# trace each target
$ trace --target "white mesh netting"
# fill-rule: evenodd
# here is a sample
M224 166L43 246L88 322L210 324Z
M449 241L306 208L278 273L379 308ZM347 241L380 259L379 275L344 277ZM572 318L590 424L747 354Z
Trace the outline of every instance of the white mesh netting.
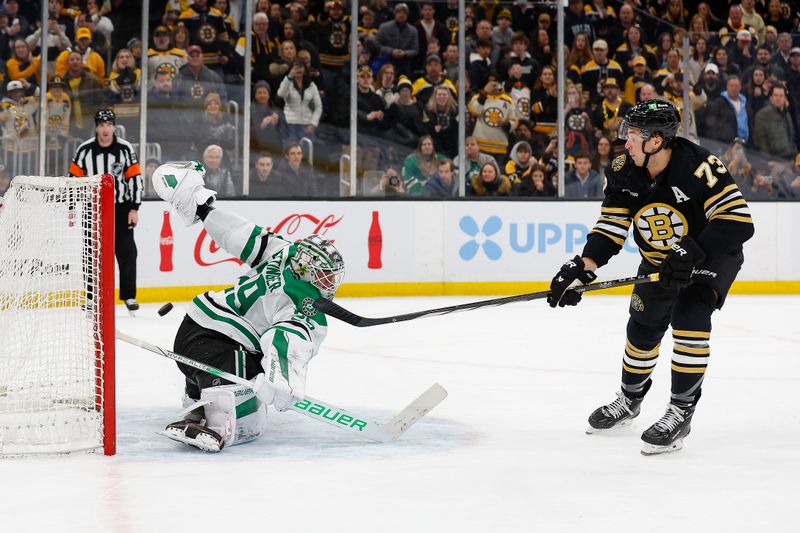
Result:
M103 445L104 348L101 336L99 254L101 250L99 201L101 176L86 178L17 177L13 181L0 210L0 455L59 453L99 448Z

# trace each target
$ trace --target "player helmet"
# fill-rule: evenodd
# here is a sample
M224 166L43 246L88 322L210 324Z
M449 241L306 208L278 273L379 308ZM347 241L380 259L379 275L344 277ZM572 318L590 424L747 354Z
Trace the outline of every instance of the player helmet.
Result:
M95 124L99 124L103 122L110 122L115 125L116 121L116 115L112 110L108 109L99 109L95 114L94 118Z
M618 138L627 140L629 128L633 127L641 130L641 139L646 140L658 133L664 140L667 146L676 138L681 120L680 114L672 103L663 99L653 99L636 104L627 112L618 132Z
M331 299L344 278L345 268L341 254L330 241L319 235L312 234L298 242L295 254L291 260L291 268L297 277L311 284L318 289L324 297Z

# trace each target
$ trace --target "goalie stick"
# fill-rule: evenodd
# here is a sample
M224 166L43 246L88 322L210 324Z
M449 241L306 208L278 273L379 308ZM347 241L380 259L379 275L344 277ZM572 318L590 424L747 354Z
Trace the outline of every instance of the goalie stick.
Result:
M296 399L288 409L308 417L375 441L384 443L395 440L446 398L448 392L436 382L387 423L379 423L328 403L308 396ZM197 361L116 330L116 338L120 340L234 383L256 389L256 380L251 381Z
M327 315L357 327L366 327L407 321L419 318L443 315L458 312L468 311L490 306L498 306L510 303L527 301L546 298L550 294L549 290L456 305L399 315L378 318L362 317L325 298L317 298L313 304L315 308ZM574 287L570 289L580 293L595 291L618 287L658 281L659 273L652 273L606 281Z

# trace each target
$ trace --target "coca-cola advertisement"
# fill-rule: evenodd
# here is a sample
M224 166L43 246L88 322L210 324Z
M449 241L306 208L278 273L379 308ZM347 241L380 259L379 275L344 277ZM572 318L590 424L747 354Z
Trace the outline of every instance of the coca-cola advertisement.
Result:
M413 281L415 256L414 251L415 217L409 215L408 206L382 205L378 210L374 205L358 202L296 202L218 201L217 208L229 210L287 240L297 241L313 233L322 235L334 242L343 255L346 266L345 284L371 283L377 281ZM153 255L153 262L143 257L139 264L138 282L141 287L227 286L251 267L221 248L199 222L187 228L160 202L145 202L140 210L140 222L136 237L141 256Z

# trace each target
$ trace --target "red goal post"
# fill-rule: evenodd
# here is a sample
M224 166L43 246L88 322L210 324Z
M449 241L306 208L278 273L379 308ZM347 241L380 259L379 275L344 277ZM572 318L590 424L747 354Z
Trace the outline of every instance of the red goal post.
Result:
M116 447L114 356L115 352L114 299L114 179L110 174L79 178L28 176L15 176L0 208L0 333L0 452L0 456L62 453L103 450L106 455L114 455Z

